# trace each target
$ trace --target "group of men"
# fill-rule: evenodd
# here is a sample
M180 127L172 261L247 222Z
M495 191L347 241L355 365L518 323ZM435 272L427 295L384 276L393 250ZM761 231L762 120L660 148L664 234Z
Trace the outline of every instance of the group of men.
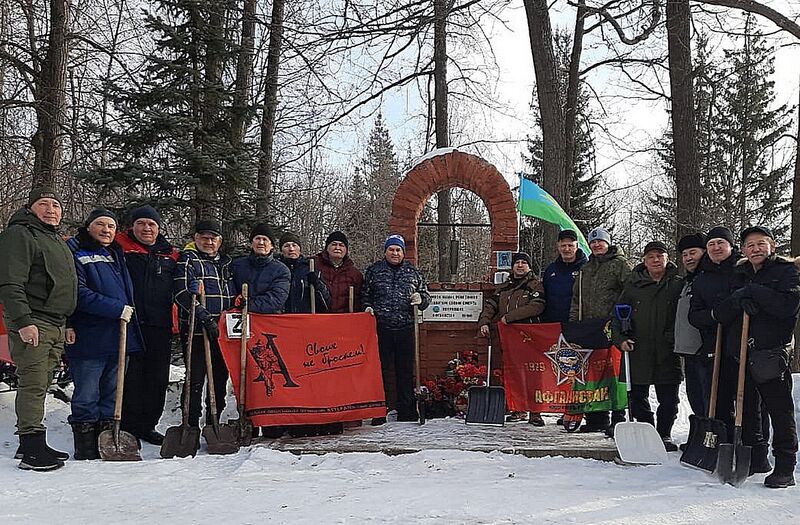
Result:
M383 259L370 266L363 276L348 255L347 235L337 231L327 237L324 250L311 259L303 255L301 238L290 232L282 233L276 247L274 231L266 224L255 224L249 236L249 254L233 259L222 251L222 229L216 220L200 220L194 225L191 242L179 251L164 238L162 216L149 204L132 210L128 230L120 230L117 215L106 209L92 210L74 236L65 241L58 229L63 217L62 199L52 188L32 189L26 205L15 213L0 237L0 302L19 381L15 407L20 444L16 454L21 469L43 471L61 468L70 454L49 447L43 422L45 399L52 373L65 352L74 385L69 422L73 430L75 460L98 459L98 435L113 423L120 341L124 335L127 357L121 427L143 441L160 445L165 437L155 429L163 412L169 378L174 304L177 308L178 330L184 354L190 338L195 349L209 340L213 373L206 390L206 422L210 424L209 389L213 388L224 410L228 373L218 342L218 321L224 311L241 307L246 300L249 312L261 314L368 311L376 317L384 385L390 384L388 374L394 369L399 420L417 420L413 394L414 310L424 310L431 300L421 273L405 259L405 241L399 234L386 238ZM204 353L193 351L191 361L190 404L186 409L190 425L199 426L206 370ZM295 429L295 435L342 432L340 425ZM260 429L267 436L281 434L285 429ZM249 289L247 299L240 296L245 282ZM372 424L382 424L386 418L376 418Z
M740 233L741 253L730 229L719 226L704 234L698 233L682 237L676 246L684 271L668 259L668 247L658 240L647 243L640 263L633 267L605 229L597 228L588 233L589 258L577 246L577 234L569 229L560 232L557 243L558 258L545 269L541 283L531 270L531 258L525 253L514 254L511 277L486 298L479 324L482 335L489 335L491 323L530 322L562 322L598 319L612 320L612 340L619 349L630 354L630 370L624 371L631 383L630 408L632 418L655 426L668 451L678 450L670 435L678 413L679 387L685 374L687 395L693 412L702 417L708 416L717 334L722 334L716 416L727 424L729 442L734 439L734 417L736 409L743 412L743 443L752 447L750 474L773 472L764 480L767 487L781 488L793 485L798 440L795 426L791 371L788 366L794 342L793 334L800 308L800 282L795 261L776 255L773 233L766 227L752 226ZM625 418L623 411L586 413L581 432L603 432L613 438L614 426ZM749 319L745 388L742 406L735 406L744 313ZM653 385L659 405L654 415L649 401L650 389ZM621 321L617 305L630 312L630 327ZM767 457L771 420L774 469ZM529 423L543 425L541 415L532 412Z

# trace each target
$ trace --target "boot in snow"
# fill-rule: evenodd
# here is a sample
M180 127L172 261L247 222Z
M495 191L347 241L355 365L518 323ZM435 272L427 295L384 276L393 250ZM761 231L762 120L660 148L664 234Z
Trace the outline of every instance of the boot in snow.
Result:
M795 467L794 458L782 459L781 457L777 457L775 467L772 473L765 478L764 485L769 488L785 488L795 485L795 480L793 475Z
M47 444L46 439L46 432L45 434L45 446L48 453L55 457L59 460L65 461L71 458L69 454L52 448ZM23 441L24 440L20 439L20 444L15 454L14 459L23 459L24 456Z
M17 467L24 470L44 471L54 470L64 466L64 462L56 458L47 452L45 437L45 433L38 433L34 434L20 435L21 446L24 452L22 460Z
M71 424L73 433L74 447L74 459L79 460L94 460L99 459L99 455L97 441L97 432L96 423L92 422L79 422Z

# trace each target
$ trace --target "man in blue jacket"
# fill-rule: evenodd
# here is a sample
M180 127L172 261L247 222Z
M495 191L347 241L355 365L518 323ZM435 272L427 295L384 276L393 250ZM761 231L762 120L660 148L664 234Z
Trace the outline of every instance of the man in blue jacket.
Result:
M272 256L274 234L268 225L262 223L256 225L252 230L250 236L251 254L237 258L230 264L236 293L241 294L243 284L248 283L248 310L253 313L268 314L276 314L282 312L289 294L291 274L287 267Z
M543 275L543 283L545 291L546 304L541 321L550 323L557 322L568 322L575 278L579 270L588 260L587 255L578 247L577 234L572 230L564 230L559 233L557 244L558 257L546 269Z
M328 311L330 303L330 293L318 268L311 272L309 259L302 255L302 244L299 236L290 232L286 232L279 238L279 246L280 254L276 259L288 267L291 273L291 278L288 297L284 307L284 313L311 313L311 289L313 286L315 301L315 313L324 313Z
M73 430L75 452L74 459L98 459L97 434L110 426L114 412L118 368L119 320L131 321L134 317L134 293L123 252L115 241L116 216L108 210L97 209L91 212L75 237L68 240L67 244L73 254L78 281L78 306L67 322L75 330L75 342L65 347L74 386L69 421ZM127 327L127 352L134 353L144 349L137 324L133 322Z

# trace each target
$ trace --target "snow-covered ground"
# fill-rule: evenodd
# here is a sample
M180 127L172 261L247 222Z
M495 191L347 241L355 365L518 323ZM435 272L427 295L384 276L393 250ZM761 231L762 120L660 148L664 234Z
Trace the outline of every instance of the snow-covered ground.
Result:
M14 434L13 393L1 393L0 398L0 524L55 523L224 523L239 524L288 523L565 523L654 524L702 523L800 524L800 489L772 490L762 487L763 475L753 476L741 489L719 484L707 474L679 466L679 453L672 453L666 466L630 467L592 460L557 458L530 459L517 455L440 450L395 456L361 453L298 456L255 445L232 456L209 456L203 451L194 459L160 460L157 447L145 444L142 453L144 461L136 463L86 462L69 461L65 468L47 474L19 471L13 455L18 442ZM71 452L71 434L66 423L69 406L49 397L47 422L51 444ZM680 441L687 435L685 397L674 436ZM177 422L178 413L168 413L161 424L161 430ZM402 433L414 428L406 423L391 423ZM358 430L361 439L368 428Z

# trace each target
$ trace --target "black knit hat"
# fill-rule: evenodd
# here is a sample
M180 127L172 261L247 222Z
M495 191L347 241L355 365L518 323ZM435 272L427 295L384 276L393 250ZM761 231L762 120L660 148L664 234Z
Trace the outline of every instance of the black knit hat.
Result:
M684 236L678 241L677 248L678 253L680 253L687 249L694 248L698 248L705 249L706 245L706 237L701 233L695 233Z
M155 221L160 227L162 224L162 219L160 215L156 209L149 205L145 205L134 209L131 213L131 223L135 223L138 219L149 219Z
M567 239L573 241L577 241L578 237L575 231L570 229L566 229L559 232L557 241L559 241Z
M92 222L101 217L107 217L113 219L116 224L118 222L117 217L114 213L109 210L100 208L94 210L89 214L84 222L84 226L88 227Z
M734 246L735 244L734 238L732 232L726 227L722 226L718 226L711 229L706 236L706 244L713 239L721 238L728 241L731 246Z
M523 260L527 263L529 267L532 267L532 261L530 255L524 252L520 252L513 254L511 262L512 266L519 260Z
M222 234L220 224L215 220L201 220L196 223L194 229L194 233L198 234L201 233L211 233L221 237Z
M345 247L349 249L349 244L348 240L346 236L343 232L339 231L334 231L326 238L325 245L326 250L331 243L335 242L339 242L344 243Z
M755 233L759 233L764 235L774 240L774 237L772 232L769 228L762 226L755 225L747 228L742 231L740 235L741 243L743 244L748 235Z
M52 187L44 186L40 186L32 189L28 197L27 206L30 207L38 200L44 198L49 198L53 199L57 201L61 204L63 204L61 197L56 193Z
M301 239L297 234L290 232L286 232L281 235L279 242L279 248L281 248L285 243L292 242L302 246Z
M274 241L275 236L273 231L269 225L265 223L257 223L252 229L249 238L251 242L256 236L265 236L269 238L271 242L275 242Z

